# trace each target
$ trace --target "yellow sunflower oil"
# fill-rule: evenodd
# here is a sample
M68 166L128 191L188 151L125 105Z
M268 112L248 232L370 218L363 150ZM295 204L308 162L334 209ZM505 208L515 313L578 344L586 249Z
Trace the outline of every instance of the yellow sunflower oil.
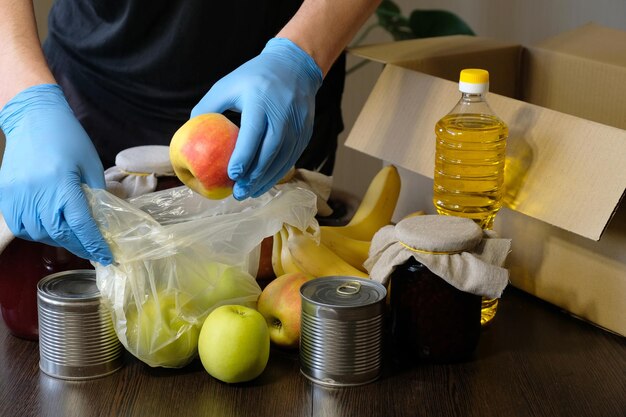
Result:
M491 109L486 99L489 87L489 73L482 69L463 69L460 75L459 87L461 97L455 107L435 125L436 147L433 203L439 214L470 218L484 229L492 229L496 213L501 208L504 191L504 173L508 127ZM481 320L486 325L496 314L498 299L484 299Z

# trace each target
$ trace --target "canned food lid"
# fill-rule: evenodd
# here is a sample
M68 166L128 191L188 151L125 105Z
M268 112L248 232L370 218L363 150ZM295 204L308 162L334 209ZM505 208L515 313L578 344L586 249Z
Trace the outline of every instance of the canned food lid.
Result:
M40 295L52 300L69 302L76 301L86 301L99 300L100 296L99 290L96 284L96 275L94 270L70 270L49 275L39 281L37 287Z
M311 280L302 285L300 291L303 298L312 303L336 308L365 306L377 303L386 298L386 290L384 286L376 282L362 278L337 276L323 277Z

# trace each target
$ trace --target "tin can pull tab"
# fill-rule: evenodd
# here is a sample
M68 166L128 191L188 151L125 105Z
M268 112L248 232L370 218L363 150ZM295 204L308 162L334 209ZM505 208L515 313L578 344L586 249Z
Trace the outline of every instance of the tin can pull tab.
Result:
M350 281L345 283L344 283L337 287L337 293L343 296L347 296L356 294L360 291L361 285L359 282L355 281Z

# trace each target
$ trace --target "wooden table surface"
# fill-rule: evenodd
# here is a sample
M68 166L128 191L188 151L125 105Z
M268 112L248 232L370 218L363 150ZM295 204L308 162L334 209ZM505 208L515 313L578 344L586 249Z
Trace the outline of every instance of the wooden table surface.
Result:
M123 368L112 375L87 381L71 382L49 377L38 370L38 343L19 339L9 334L4 324L0 324L0 417L17 416L21 417L160 416L274 417L279 416L478 416L575 416L626 417L626 339L569 316L550 305L513 288L507 288L493 324L484 330L474 359L464 363L449 365L423 364L411 367L396 367L387 359L382 377L372 384L348 388L325 388L312 383L300 374L297 352L272 351L269 364L260 378L249 384L230 385L219 382L208 375L197 360L182 370L152 369L129 355Z

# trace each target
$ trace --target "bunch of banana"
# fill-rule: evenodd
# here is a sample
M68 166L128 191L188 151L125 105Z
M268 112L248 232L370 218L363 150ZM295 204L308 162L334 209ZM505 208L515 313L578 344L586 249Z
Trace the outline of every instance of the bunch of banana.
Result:
M314 234L301 231L286 224L273 238L272 259L272 266L277 276L293 272L302 272L315 277L338 275L368 278L368 274L363 265L368 256L371 240L375 233L384 226L390 224L398 200L400 189L400 178L395 166L389 165L382 168L373 179L353 217L346 226L320 226L319 240Z

